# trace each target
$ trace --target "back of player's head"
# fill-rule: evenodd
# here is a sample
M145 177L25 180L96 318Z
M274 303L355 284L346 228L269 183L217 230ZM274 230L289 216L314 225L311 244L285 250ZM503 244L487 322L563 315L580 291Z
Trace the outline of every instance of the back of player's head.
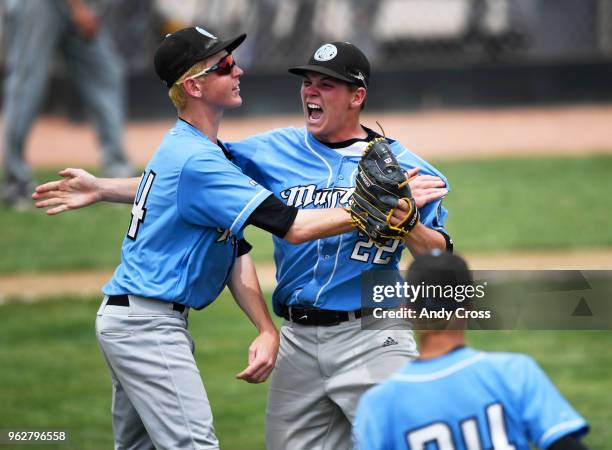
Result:
M472 276L465 260L459 256L452 253L438 250L432 252L417 256L410 266L408 272L408 281L414 283L443 284L455 286L458 285L473 284Z
M406 281L411 285L420 286L419 295L415 300L412 306L420 312L424 310L431 312L445 311L453 312L459 308L471 309L471 297L470 293L473 288L473 280L472 275L464 259L457 255L437 250L427 254L417 256L409 268ZM428 319L426 328L431 328L432 321Z

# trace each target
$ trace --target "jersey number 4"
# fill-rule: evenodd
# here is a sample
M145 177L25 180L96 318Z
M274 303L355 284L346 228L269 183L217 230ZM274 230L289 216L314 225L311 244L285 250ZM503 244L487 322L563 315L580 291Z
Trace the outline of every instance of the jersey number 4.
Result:
M130 225L127 233L127 237L132 240L135 240L137 236L140 224L144 221L147 210L145 206L149 193L156 175L155 171L150 171L146 176L143 174L139 188L140 195L136 199L132 208Z
M436 444L438 449L453 450L457 448L453 440L451 428L445 422L437 422L418 429L408 432L406 436L410 450L421 450L426 449L428 444ZM486 409L486 414L492 447L487 447L493 450L516 450L516 447L509 442L504 422L504 410L500 403L490 404ZM470 418L461 422L461 432L464 444L466 450L483 450L478 424L475 418Z

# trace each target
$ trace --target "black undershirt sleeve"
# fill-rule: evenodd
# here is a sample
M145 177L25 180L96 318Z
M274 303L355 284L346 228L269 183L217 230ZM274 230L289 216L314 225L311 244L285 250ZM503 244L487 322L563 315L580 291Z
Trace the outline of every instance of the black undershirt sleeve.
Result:
M238 240L237 245L238 249L237 250L237 257L240 257L248 253L249 253L252 248L252 246L245 238Z
M435 230L438 231L444 237L446 244L446 251L450 253L453 253L454 243L451 237L446 233L440 230Z
M553 443L549 448L549 450L588 450L588 448L584 445L573 435L566 435Z
M298 213L298 209L292 206L288 206L283 203L273 195L270 195L252 212L246 223L252 225L269 232L281 238L285 236L293 224Z

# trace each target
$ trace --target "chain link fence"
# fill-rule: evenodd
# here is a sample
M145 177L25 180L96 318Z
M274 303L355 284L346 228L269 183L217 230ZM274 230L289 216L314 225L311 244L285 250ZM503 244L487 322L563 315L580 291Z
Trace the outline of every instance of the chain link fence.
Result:
M350 41L362 48L377 69L398 70L434 66L453 66L469 64L522 62L526 61L547 62L612 59L612 0L282 0L158 0L151 5L163 27L201 24L224 36L246 31L250 36L237 54L243 66L259 71L279 71L290 65L303 63L320 43L333 40ZM116 26L118 41L139 27ZM143 33L137 35L123 40L129 42L135 42ZM124 9L127 2L116 6Z
M370 109L396 109L438 107L445 105L503 105L580 102L603 102L612 100L612 89L609 82L612 69L612 0L128 0L83 0L105 6L100 11L124 60L128 75L130 117L150 117L173 113L153 69L153 54L164 34L186 26L199 25L225 38L246 32L249 38L235 52L239 65L247 70L250 89L244 89L243 96L247 105L232 114L295 112L294 100L296 81L285 70L292 65L304 64L322 43L336 40L349 41L360 47L371 61L377 80L368 102ZM48 112L65 113L76 119L83 117L78 96L73 95L62 59L58 57L54 62L48 95L43 109ZM4 57L11 37L5 25L10 6L24 0L0 0L0 71L5 71ZM66 0L37 0L61 2Z
M293 64L304 63L321 42L336 40L350 41L362 48L377 70L401 70L437 66L450 67L474 64L504 64L520 62L578 62L584 60L612 60L612 0L135 0L125 1L111 0L106 2L105 19L112 30L118 48L132 73L150 71L152 55L161 34L187 25L198 24L225 37L247 31L249 37L236 53L241 66L257 72L277 72ZM3 33L3 50L10 36ZM1 15L6 16L6 3L2 3Z

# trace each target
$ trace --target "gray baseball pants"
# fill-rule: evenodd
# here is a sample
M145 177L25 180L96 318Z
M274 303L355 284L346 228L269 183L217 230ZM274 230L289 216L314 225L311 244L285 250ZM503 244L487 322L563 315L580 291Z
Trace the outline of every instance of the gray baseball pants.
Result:
M113 390L112 407L112 419L116 450L169 449L174 450L219 449L213 426L211 409L201 377L193 356L194 343L187 329L187 309L183 312L174 311L171 303L129 295L130 307L106 305L108 297L104 298L96 318L96 336L111 373Z
M347 450L352 448L351 428L360 396L368 389L386 379L418 354L412 332L408 329L405 321L386 321L380 330L361 330L361 319L354 318L334 326L304 326L286 320L281 328L280 349L270 386L266 416L266 441L268 450Z

